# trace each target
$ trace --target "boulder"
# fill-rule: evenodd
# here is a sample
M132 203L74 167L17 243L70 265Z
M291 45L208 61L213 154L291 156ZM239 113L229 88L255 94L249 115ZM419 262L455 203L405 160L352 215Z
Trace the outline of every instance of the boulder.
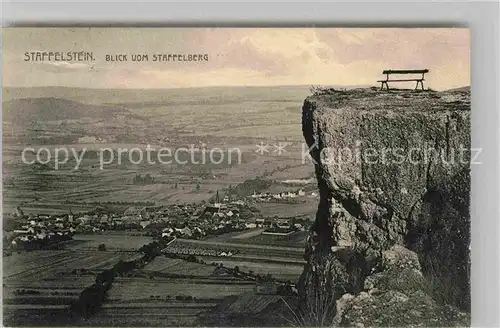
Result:
M421 273L417 255L403 247L395 247L383 253L380 267L382 271L374 273L366 278L363 291L356 295L346 294L336 301L336 314L334 321L335 325L354 327L398 326L450 327L455 326L470 326L470 315L459 310L455 307L437 302L433 297L426 280Z

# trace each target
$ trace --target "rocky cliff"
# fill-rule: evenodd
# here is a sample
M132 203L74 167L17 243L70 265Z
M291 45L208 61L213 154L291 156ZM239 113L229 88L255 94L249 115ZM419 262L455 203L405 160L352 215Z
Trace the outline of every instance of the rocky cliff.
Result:
M397 253L407 251L418 255L418 271L422 273L425 281L420 300L455 307L466 311L470 308L469 287L469 228L470 224L469 203L470 179L470 91L464 90L446 92L397 90L385 92L373 88L344 91L325 90L306 99L303 106L303 134L309 148L310 160L314 163L320 194L320 203L305 257L308 262L300 281L299 286L304 305L325 288L331 292L326 303L338 302L344 293L358 294L365 290L367 277L382 272L380 264L384 253L395 245L403 246ZM431 306L432 313L422 313L421 318L429 318L423 324L432 325L433 313L442 313L441 309ZM405 293L393 288L391 293ZM333 308L331 315L340 314ZM415 308L415 313L423 312Z

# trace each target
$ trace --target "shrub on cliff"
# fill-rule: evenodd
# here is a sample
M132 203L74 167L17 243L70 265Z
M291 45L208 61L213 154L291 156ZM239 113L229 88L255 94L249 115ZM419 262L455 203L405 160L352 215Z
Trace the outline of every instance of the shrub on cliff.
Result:
M312 95L316 96L319 95L324 95L331 94L336 91L334 88L328 88L320 86L316 86L312 85L309 89Z

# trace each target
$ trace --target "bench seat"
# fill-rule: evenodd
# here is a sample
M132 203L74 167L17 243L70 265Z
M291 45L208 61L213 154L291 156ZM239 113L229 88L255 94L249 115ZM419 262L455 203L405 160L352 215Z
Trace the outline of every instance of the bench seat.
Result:
M426 79L389 79L387 80L379 80L376 82L398 82L411 81L415 82L416 81L423 81Z

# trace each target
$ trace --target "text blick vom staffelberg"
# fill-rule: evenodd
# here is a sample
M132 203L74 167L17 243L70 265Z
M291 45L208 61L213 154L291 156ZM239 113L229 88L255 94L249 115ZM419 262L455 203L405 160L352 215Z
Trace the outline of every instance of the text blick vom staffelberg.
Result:
M161 53L143 54L139 53L135 54L128 54L120 53L118 54L106 54L104 57L105 61L110 62L141 61L163 62L176 61L185 61L190 62L205 61L209 61L209 55L201 53L199 54L191 53L187 54L177 53ZM79 51L59 52L43 51L24 52L24 61L45 61L84 62L95 61L96 57L93 52Z

